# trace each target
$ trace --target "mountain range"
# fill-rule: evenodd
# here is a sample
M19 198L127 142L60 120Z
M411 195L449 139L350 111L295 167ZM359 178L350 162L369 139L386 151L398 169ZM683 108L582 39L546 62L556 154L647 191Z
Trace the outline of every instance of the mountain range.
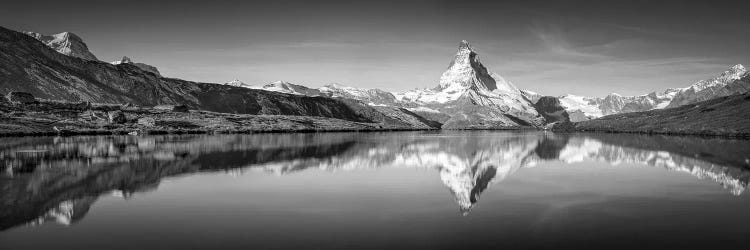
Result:
M244 87L301 95L340 97L359 100L369 105L380 106L393 106L404 107L421 114L428 112L445 114L447 118L440 122L459 122L459 117L465 117L474 111L488 112L478 120L491 121L493 115L504 124L510 123L538 126L545 122L556 122L562 119L540 120L541 111L534 106L545 95L529 90L521 90L498 74L489 72L485 66L481 64L476 53L466 41L462 41L456 56L440 79L438 86L430 89L418 89L402 92L389 92L377 89L366 89L350 87L337 84L330 84L317 89L313 89L300 85L283 82L286 87L278 87L279 82L260 86L244 85ZM552 98L559 99L559 105L565 109L565 115L557 114L573 122L588 120L609 115L678 107L684 105L726 96L741 94L750 91L750 84L739 79L750 74L743 65L738 64L717 75L683 88L672 88L637 96L623 96L615 93L602 97L588 97L569 94ZM504 121L503 117L509 118L514 121Z
M681 88L670 88L662 91L636 96L623 96L613 93L603 97L587 97L568 94L558 97L568 113L584 114L570 119L574 122L596 118L608 115L646 111L658 109L673 108L725 96L741 94L750 91L750 84L739 80L744 76L750 74L743 65L738 64L717 75L708 79L697 82L687 87ZM531 99L538 98L539 94L529 91L525 91L526 96Z
M736 65L714 77L693 84L684 88L674 88L637 96L622 96L614 93L604 97L589 97L570 95L547 97L530 90L522 90L500 75L489 70L480 60L478 54L466 40L459 42L456 54L434 88L396 92L351 87L333 83L319 88L312 88L283 81L259 85L249 84L236 80L222 84L202 83L163 77L156 67L140 62L134 62L128 57L109 63L100 62L89 50L81 38L68 32L48 36L30 32L22 33L0 28L0 40L7 49L0 52L0 92L23 91L40 98L68 101L84 101L100 103L129 103L145 106L165 104L181 104L193 109L227 113L320 116L360 122L395 122L406 126L451 129L486 129L539 128L549 123L569 121L577 122L609 115L669 108L747 92L750 88L748 82L738 80L750 73L741 65ZM544 104L537 104L539 100L544 100Z
M134 63L128 58L112 63L83 59L63 53L31 36L0 27L0 44L4 45L0 53L0 93L7 93L15 91L26 92L38 98L64 101L121 104L129 103L133 105L149 107L164 104L173 104L184 105L192 109L226 113L268 115L292 115L328 117L358 122L379 123L402 125L403 128L428 127L422 123L416 124L408 124L401 119L412 114L395 114L399 117L391 117L367 105L346 99L338 99L319 96L303 96L286 94L269 91L235 87L227 85L195 82L165 77L146 68L143 64Z

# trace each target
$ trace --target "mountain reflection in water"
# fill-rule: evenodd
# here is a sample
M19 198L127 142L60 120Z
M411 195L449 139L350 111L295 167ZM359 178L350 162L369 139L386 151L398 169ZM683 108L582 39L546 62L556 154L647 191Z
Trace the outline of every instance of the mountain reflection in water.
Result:
M224 171L234 174L250 171L260 171L278 175L285 175L307 170L342 171L368 168L395 167L435 169L465 216L490 186L507 178L521 168L533 167L548 161L571 163L585 161L600 161L615 165L622 163L647 165L684 173L719 183L733 195L742 195L750 180L750 168L747 158L750 154L750 141L688 137L601 134L558 134L534 132L393 132L389 133L321 133L299 134L140 136L43 137L3 138L0 148L1 190L0 231L22 224L37 224L52 220L62 224L71 224L82 218L101 194L113 194L128 199L133 193L156 190L161 178L204 171Z

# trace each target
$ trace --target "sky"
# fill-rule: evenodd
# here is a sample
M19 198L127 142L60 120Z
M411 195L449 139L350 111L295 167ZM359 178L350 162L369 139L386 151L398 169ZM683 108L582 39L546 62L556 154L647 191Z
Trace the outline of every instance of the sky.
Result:
M750 64L750 28L749 1L442 1L112 1L68 1L4 0L0 12L0 26L19 31L32 31L49 34L67 31L80 35L99 60L112 61L123 56L158 67L164 76L196 81L221 83L237 79L250 84L262 84L279 80L316 87L331 83L396 91L437 86L441 74L448 66L461 40L468 40L488 69L501 75L519 87L548 95L573 94L591 96L602 96L612 92L627 95L637 95L672 87L683 87L721 72L735 64Z

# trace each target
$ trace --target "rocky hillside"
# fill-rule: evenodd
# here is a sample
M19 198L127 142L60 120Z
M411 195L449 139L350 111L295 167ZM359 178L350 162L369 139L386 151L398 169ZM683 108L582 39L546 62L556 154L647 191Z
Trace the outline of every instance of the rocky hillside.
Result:
M700 81L686 88L677 89L672 101L671 101L667 107L676 107L684 105L712 99L719 97L745 93L750 91L750 81L747 80L750 74L743 65L737 64L726 71L712 78Z
M112 64L86 60L61 54L28 35L0 27L0 44L3 48L0 52L0 93L4 94L13 91L28 92L39 98L68 101L83 101L99 103L129 103L141 106L153 106L161 104L183 104L193 109L227 113L250 114L318 116L336 118L359 122L382 122L377 110L362 104L323 97L314 97L294 95L216 84L192 82L173 78L165 78L147 71L131 63Z
M720 135L729 136L750 137L750 99L750 93L718 98L707 101L666 109L611 115L592 120L575 123L569 127L563 126L556 127L557 130L618 132L647 133L672 134ZM748 76L741 81L748 81Z
M737 81L742 77L750 74L742 65L738 64L717 75L705 80L697 82L688 87L682 88L672 88L657 92L652 92L648 94L636 96L623 96L613 93L604 97L587 97L572 95L566 95L559 97L563 105L569 113L580 111L588 118L580 119L575 119L572 121L581 121L608 115L633 112L638 112L652 110L656 109L671 108L725 96L740 94L750 91L750 85L745 81Z

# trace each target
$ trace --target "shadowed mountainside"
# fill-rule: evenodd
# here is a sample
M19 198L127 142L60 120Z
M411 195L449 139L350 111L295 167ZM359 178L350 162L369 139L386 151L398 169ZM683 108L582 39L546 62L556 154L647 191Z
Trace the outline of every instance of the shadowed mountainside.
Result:
M194 82L171 78L165 78L128 63L114 65L102 62L85 60L61 54L30 36L0 27L0 44L3 48L0 52L0 93L15 91L28 92L39 98L74 102L83 101L98 103L130 103L142 106L153 106L161 104L182 104L191 108L216 112L265 115L290 115L313 116L336 118L358 122L389 122L383 115L371 107L357 102L347 102L333 98L301 96L216 84Z

